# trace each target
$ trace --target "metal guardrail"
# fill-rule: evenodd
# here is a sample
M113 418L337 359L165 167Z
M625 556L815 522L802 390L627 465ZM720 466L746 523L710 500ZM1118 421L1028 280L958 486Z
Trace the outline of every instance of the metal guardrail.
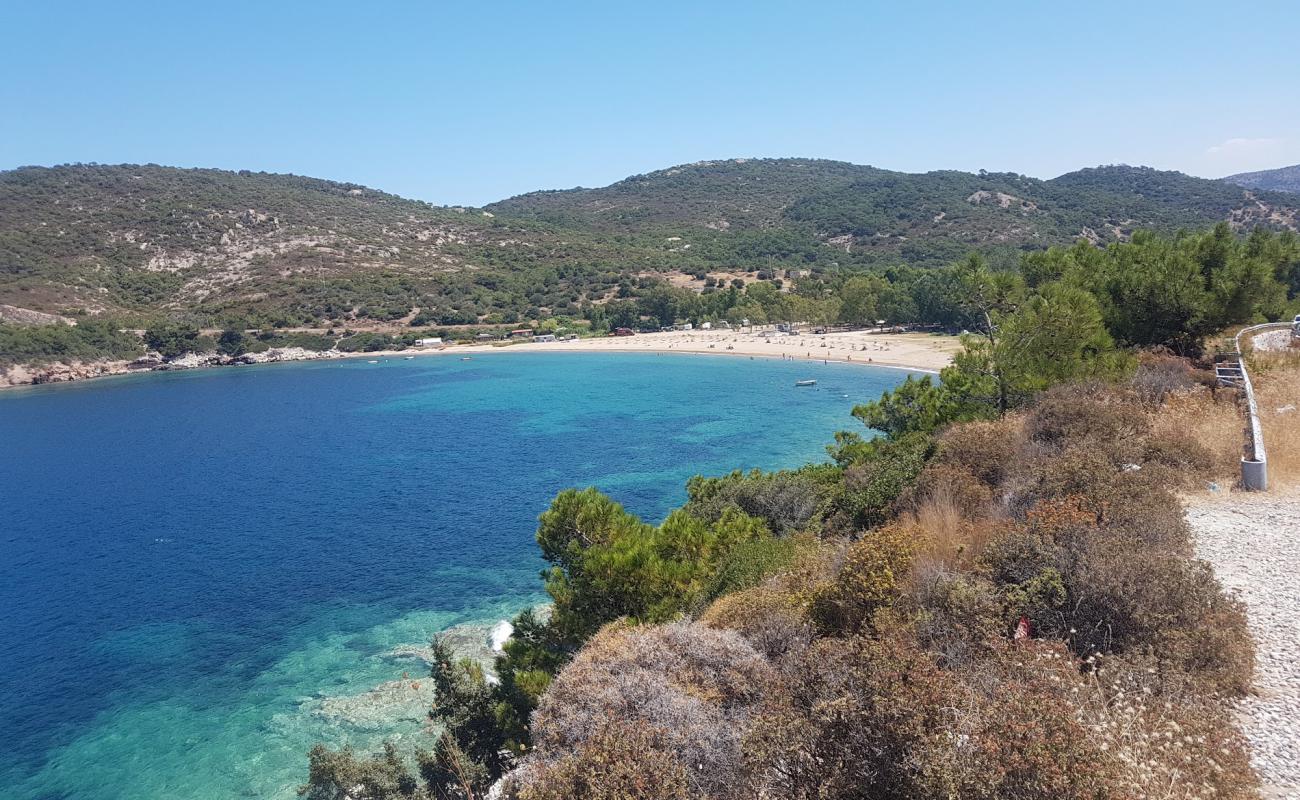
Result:
M1268 329L1282 328L1291 329L1291 323L1267 323L1245 328L1238 332L1234 338L1235 353L1239 374L1237 385L1243 390L1246 399L1251 444L1249 457L1242 457L1241 462L1242 487L1247 490L1256 491L1266 491L1268 486L1267 473L1267 458L1258 408L1251 381L1247 370L1241 345L1241 337L1247 333L1253 338L1255 333Z

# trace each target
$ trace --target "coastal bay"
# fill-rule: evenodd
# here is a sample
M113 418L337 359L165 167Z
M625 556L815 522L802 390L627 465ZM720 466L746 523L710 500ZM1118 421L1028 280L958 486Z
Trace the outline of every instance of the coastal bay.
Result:
M0 433L8 455L0 465L3 574L5 656L0 665L3 723L15 744L0 761L0 780L20 798L290 797L304 777L303 752L315 740L367 747L386 737L411 744L426 735L427 668L419 653L433 632L467 625L466 643L483 642L488 625L542 599L533 533L537 513L563 487L596 485L645 518L657 519L683 500L686 477L745 468L780 469L820 459L835 430L861 428L848 411L902 380L906 372L844 364L611 353L476 352L470 361L448 358L330 360L240 369L156 373L7 392L0 399ZM810 376L819 384L796 390L793 382Z

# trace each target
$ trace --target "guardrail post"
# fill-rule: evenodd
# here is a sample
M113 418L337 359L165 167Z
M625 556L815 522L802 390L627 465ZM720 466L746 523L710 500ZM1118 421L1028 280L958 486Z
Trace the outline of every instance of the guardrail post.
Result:
M1267 461L1242 458L1241 465L1242 485L1244 489L1252 491L1267 491Z

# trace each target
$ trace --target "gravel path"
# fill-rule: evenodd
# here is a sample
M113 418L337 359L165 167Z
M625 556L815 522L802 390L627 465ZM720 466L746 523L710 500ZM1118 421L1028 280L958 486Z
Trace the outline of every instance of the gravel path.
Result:
M1253 348L1258 351L1284 351L1290 348L1292 343L1292 337L1289 330L1272 330L1255 335L1252 340Z
M1186 515L1196 535L1198 555L1212 564L1225 588L1238 593L1248 607L1249 623L1258 648L1255 682L1257 694L1242 702L1242 726L1252 745L1252 759L1264 786L1264 798L1300 798L1300 495L1248 495L1236 493L1221 500L1192 501Z

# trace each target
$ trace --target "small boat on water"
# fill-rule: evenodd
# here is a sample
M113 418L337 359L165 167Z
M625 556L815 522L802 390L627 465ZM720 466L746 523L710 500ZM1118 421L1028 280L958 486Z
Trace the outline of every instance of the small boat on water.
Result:
M463 357L459 360L463 361L467 361L471 360L471 357Z
M812 386L816 385L817 381L813 379L807 379L805 380L799 380L795 382L795 387L803 387Z
M380 363L376 360L368 360L367 364L368 363L373 364Z
M404 360L412 360L416 357L412 356L408 356L404 357Z

